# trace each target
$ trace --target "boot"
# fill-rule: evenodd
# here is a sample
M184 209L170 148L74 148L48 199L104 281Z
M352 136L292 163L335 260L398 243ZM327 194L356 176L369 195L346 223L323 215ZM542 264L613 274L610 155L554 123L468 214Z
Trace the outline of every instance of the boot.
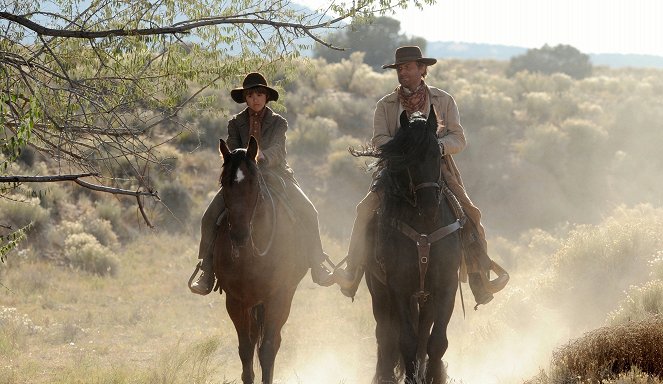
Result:
M484 283L485 279L481 277L482 273L477 272L468 274L468 279L469 285L476 302L475 310L480 305L489 303L493 298L493 294L489 291Z
M212 269L212 262L206 258L199 263L194 272L194 276L200 268L202 272L198 279L192 284L191 283L189 287L192 293L202 295L206 295L210 293L214 287L215 279L214 273Z
M510 278L508 273L500 266L495 262L491 260L491 268L484 272L477 272L468 274L470 288L475 298L477 305L487 304L489 302L493 299L493 294L502 290L508 282ZM497 274L496 278L490 281L490 272L491 270Z
M340 286L342 294L347 297L354 298L355 295L360 283L363 276L364 271L361 266L353 266L349 264L344 268L339 268L334 271L334 279L336 283Z

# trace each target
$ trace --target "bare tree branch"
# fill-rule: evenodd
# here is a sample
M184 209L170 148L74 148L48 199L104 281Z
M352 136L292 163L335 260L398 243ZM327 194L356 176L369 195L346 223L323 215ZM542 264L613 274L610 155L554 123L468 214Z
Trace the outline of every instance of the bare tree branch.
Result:
M250 25L267 25L276 28L290 28L294 30L301 30L315 40L331 48L335 48L332 45L313 35L311 31L328 27L348 17L348 15L343 15L329 21L309 25L300 23L285 22L247 17L243 18L235 17L214 17L202 19L197 19L178 23L177 25L153 28L125 29L113 29L98 31L77 30L55 29L46 27L34 22L23 16L5 12L0 12L0 18L15 22L29 29L42 36L88 39L92 39L108 37L131 36L147 36L167 34L181 34L188 33L192 30L205 26L220 25L235 25L239 24Z
M85 173L83 174L70 174L60 175L38 176L20 176L16 175L8 176L0 176L0 183L37 183L50 182L73 181L82 186L89 189L106 193L126 195L138 197L141 196L159 197L157 191L132 191L124 189L103 186L86 182L79 179L83 177L100 176L95 173Z

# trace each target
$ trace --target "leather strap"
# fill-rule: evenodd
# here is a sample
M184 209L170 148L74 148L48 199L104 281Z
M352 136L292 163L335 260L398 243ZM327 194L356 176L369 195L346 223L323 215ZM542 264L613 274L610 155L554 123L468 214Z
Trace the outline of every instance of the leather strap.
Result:
M432 244L462 228L460 219L446 226L440 228L430 234L419 233L406 223L400 220L391 220L391 225L416 243L418 255L420 282L420 290L414 295L419 301L420 305L426 302L430 293L425 291L425 279L429 263L430 249Z

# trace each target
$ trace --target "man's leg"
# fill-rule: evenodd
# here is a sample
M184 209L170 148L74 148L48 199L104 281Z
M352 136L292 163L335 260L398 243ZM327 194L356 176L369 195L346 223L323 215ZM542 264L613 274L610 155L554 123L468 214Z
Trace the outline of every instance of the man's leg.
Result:
M343 269L338 269L334 272L337 282L341 288L341 292L348 297L354 297L363 276L368 250L366 246L367 230L369 224L380 204L380 199L378 193L371 190L356 207L357 214L353 226L347 259L347 266Z
M493 294L503 289L509 279L509 274L493 262L488 255L486 247L487 243L485 237L483 229L480 224L476 225L473 219L481 216L477 208L473 206L469 210L464 206L464 210L468 211L477 210L472 215L468 214L468 219L463 230L464 240L464 250L468 272L468 283L475 299L477 305L486 304L493 299ZM497 276L494 280L490 281L490 270L496 271Z
M205 295L211 292L214 286L213 257L212 252L222 213L225 209L225 205L221 191L220 189L208 206L203 215L201 221L201 236L198 259L201 260L200 266L202 273L199 277L190 287L191 291L196 294Z

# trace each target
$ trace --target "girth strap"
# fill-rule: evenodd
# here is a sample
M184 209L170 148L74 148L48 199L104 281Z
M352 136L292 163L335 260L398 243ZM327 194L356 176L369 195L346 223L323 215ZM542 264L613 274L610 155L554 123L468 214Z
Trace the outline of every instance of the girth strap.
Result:
M458 230L462 227L460 219L446 226L440 228L428 235L418 232L405 222L396 219L391 221L391 225L416 243L418 253L420 282L420 290L415 295L419 300L420 304L426 302L430 293L425 291L424 284L428 266L431 245L436 242Z

